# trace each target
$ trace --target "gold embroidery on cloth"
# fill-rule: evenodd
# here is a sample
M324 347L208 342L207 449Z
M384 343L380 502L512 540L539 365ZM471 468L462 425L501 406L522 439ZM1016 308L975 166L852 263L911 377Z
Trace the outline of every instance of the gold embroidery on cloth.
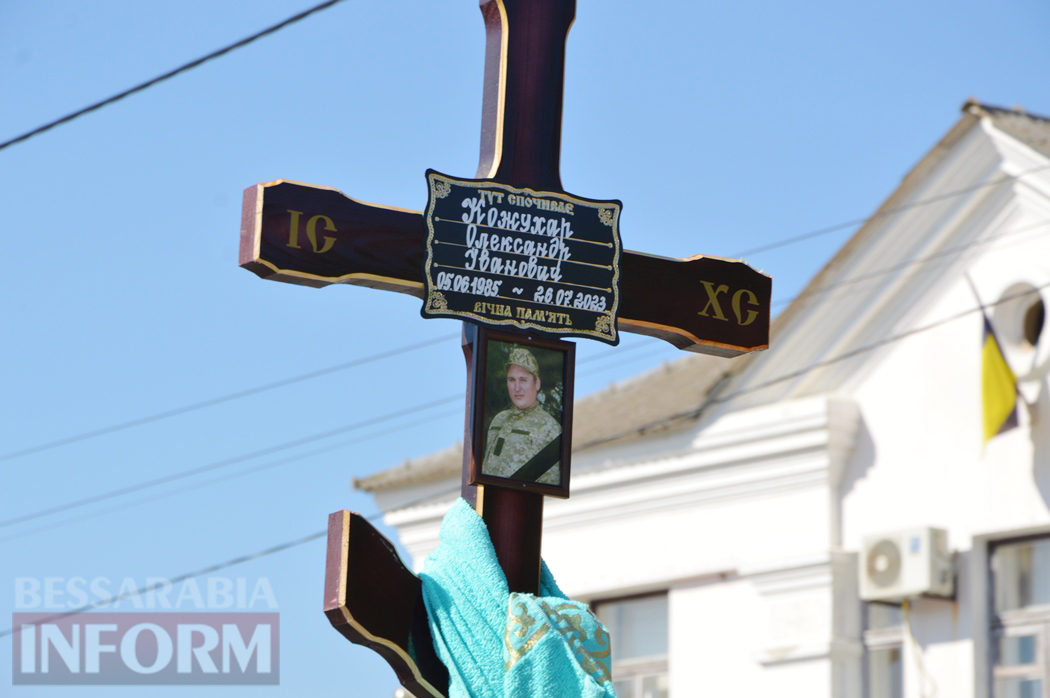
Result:
M545 617L536 618L529 614L527 605L512 596L509 604L507 623L504 639L508 652L508 659L504 668L508 671L530 651L547 632L552 627L562 634L574 657L584 671L601 683L611 681L608 665L611 650L609 636L600 623L595 622L593 642L597 647L588 649L585 645L588 639L581 608L571 603L552 605L545 601L539 603ZM537 624L531 636L516 649L514 638L524 639Z
M597 678L602 682L611 680L610 672L604 663L594 660L601 659L609 660L611 649L608 633L603 630L600 624L596 624L594 640L597 644L606 648L601 652L588 651L583 645L587 640L586 632L582 627L582 620L577 608L571 604L562 604L552 608L547 602L542 602L541 606L550 619L555 622L555 626L567 640L574 655L582 668L589 674ZM570 615L558 612L568 610L577 612Z
M521 638L525 638L530 627L536 624L536 620L528 615L525 604L520 602L516 605L521 609L521 613L517 614L512 614L519 624L519 626L514 632L517 637Z
M546 624L542 625L520 648L516 649L513 645L510 637L512 633L520 638L525 638L529 628L536 624L537 620L529 615L526 605L521 602L515 603L512 597L508 611L508 620L507 631L504 637L505 644L508 650L509 657L504 669L510 671L512 666L525 656L546 633L550 626ZM521 609L519 615L513 612L515 605ZM512 630L512 626L516 624L520 626Z

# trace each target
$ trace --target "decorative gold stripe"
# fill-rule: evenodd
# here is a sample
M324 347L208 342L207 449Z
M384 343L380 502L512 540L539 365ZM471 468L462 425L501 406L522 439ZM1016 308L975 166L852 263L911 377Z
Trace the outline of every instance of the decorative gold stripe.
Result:
M459 179L432 170L434 181L439 179L463 188L488 189L500 189L518 194L523 194L536 199L552 199L562 201L571 201L574 205L585 206L593 209L614 208L618 211L622 210L619 204L609 200L592 200L580 198L570 193L538 190L527 187L517 187L499 182L488 181L483 178L467 179ZM415 211L407 211L411 213L419 213Z
M399 646L383 638L371 634L353 618L345 606L340 606L339 609L347 622L358 632L371 641L388 647L401 657L411 669L414 679L422 686L431 693L434 698L445 698L445 694L436 689L423 678L413 659Z
M259 260L261 253L262 223L263 199L263 193L264 185L260 184L256 186L255 209L255 221L253 237L253 256L255 260Z
M382 282L407 288L422 290L424 286L422 282L416 282L360 272L347 274L339 277L327 277L299 271L282 269L267 260L257 258L252 260L266 266L275 272L287 276L324 281L331 283L345 283L352 280L366 280Z
M520 329L532 329L553 334L572 334L573 336L588 335L608 340L613 340L617 337L615 332L604 333L594 330L582 330L577 326L562 326L556 327L536 324L530 321L523 322L514 318L499 320L489 316L481 315L468 311L442 311L439 316L451 318L468 318L492 325L511 325ZM586 311L595 313L597 317L607 316L610 311ZM439 311L431 309L432 314L438 315Z
M765 344L753 347L747 347L708 340L702 340L691 333L680 328L640 320L636 320L619 317L618 323L633 327L641 327L655 329L673 333L684 337L699 345L715 347L736 350L746 353L761 350L768 348L768 344Z
M345 608L346 601L347 579L349 572L349 533L351 512L344 510L342 512L343 517L341 539L340 563L339 572L339 588L337 600L340 608Z
M423 678L416 664L402 648L390 641L372 634L353 618L346 606L347 578L349 571L349 537L351 512L344 510L342 526L339 577L338 608L347 623L368 640L385 646L391 649L403 659L410 668L415 679L436 698L444 698L444 694L436 689Z
M417 211L367 202L357 199L346 194L338 188L301 182L292 180L279 179L271 182L260 184L259 187L264 188L276 186L282 184L288 184L315 189L331 191L335 192L346 198L358 203L371 207L419 215ZM259 211L261 211L261 205L259 205Z
M744 264L757 273L768 278L772 278L768 275L761 271L755 270L742 259L727 258L711 255L698 254L693 256L681 259L680 261L688 262L706 258L727 262Z
M505 666L505 670L509 671L517 662L525 656L546 633L550 627L549 625L543 625L522 646L520 649L516 650L512 647L509 639L505 636L504 640L509 652L510 658Z
M337 188L311 184L290 180L281 179L257 185L257 189L253 249L253 261L264 265L279 274L296 278L308 279L333 283L344 283L355 280L375 281L411 289L423 290L423 283L365 273L352 273L336 277L325 276L279 268L271 262L261 258L262 218L265 188L286 184L322 190L333 191L354 202L372 207L417 215L422 215L417 211L365 202L349 196Z
M504 116L505 110L508 57L509 35L509 23L504 0L495 0L500 14L501 27L500 32L501 39L500 56L500 69L495 137L492 161L489 172L483 178L491 178L495 176L501 161L504 129Z

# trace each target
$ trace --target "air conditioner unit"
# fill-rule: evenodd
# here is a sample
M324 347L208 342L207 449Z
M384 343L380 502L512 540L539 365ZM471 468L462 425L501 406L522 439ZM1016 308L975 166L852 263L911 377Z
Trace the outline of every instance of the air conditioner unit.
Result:
M945 597L954 597L954 572L952 555L948 548L946 530L924 527L865 537L860 560L860 596L865 601L897 601L921 595Z

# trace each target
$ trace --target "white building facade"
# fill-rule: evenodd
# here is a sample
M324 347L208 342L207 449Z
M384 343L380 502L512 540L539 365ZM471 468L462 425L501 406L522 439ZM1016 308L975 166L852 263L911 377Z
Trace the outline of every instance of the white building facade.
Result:
M565 592L592 604L614 636L614 675L621 698L757 695L808 698L1050 698L1050 330L1043 329L1043 312L1050 299L1050 120L970 102L955 126L776 321L769 351L735 361L693 356L577 403L571 500L546 502L543 555ZM373 493L418 568L437 542L438 525L459 489L459 452L452 448L356 483ZM985 442L982 430L982 349L986 313L1018 382L1018 425ZM890 598L902 578L931 563L923 531L944 530L955 589L949 598L911 593L938 588L922 581L904 597ZM885 596L893 603L865 602L864 596Z

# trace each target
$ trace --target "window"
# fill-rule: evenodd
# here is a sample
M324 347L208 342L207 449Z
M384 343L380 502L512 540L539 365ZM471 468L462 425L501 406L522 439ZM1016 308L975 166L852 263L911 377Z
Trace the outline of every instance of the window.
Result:
M619 698L668 698L668 598L666 594L595 603L596 614L608 630L612 639L612 666L613 682Z
M867 603L866 608L866 626L864 637L866 663L865 668L867 691L866 698L904 698L903 684L902 658L904 633L903 628L903 615L900 607L877 603Z
M994 605L992 627L994 641L993 692L994 698L1049 698L1047 677L1050 664L1050 538L1044 537L999 543L992 548L991 565Z

